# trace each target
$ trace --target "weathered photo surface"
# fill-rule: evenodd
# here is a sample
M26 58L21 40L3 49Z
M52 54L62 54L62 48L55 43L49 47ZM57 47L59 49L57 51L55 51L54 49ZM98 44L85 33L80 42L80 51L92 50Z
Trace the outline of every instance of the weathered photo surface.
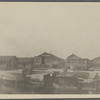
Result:
M100 12L100 4L96 4L90 3L92 4L72 3L0 3L0 94L100 94Z

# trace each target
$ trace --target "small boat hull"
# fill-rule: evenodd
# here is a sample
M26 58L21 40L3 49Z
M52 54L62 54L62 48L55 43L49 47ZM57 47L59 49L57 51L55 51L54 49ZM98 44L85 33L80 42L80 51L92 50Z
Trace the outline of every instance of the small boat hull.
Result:
M64 86L66 85L61 85L53 83L53 87L56 89L65 90L77 90L78 88L74 86L66 86L68 85Z

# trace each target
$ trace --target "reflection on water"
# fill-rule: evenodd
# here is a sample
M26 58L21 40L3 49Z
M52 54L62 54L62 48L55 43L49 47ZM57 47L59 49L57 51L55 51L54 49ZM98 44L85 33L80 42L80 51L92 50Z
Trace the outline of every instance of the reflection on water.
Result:
M35 85L31 84L27 81L17 81L19 82L13 81L1 81L0 79L0 94L89 94L89 91L85 91L76 89L72 90L68 89L70 90L66 89L68 90L64 89L56 89L53 87L47 86L43 86L43 83L42 85L36 84Z
M0 94L86 94L89 92L85 91L71 90L58 90L50 87L46 88L42 86L41 87L33 86L35 85L30 86L32 85L28 86L24 86L20 87L21 86L17 87L16 86L16 85L7 86L5 85L1 85L0 88Z
M20 70L20 75L17 71L16 73L12 71L12 74L11 72L8 74L7 75L5 71L5 73L1 71L4 75L5 76L1 77L0 82L0 94L85 94L94 93L92 94L96 93L93 89L92 91L90 90L91 91L87 90L86 92L85 88L83 92L83 90L77 90L80 89L80 88L72 90L74 88L72 87L68 89L66 89L67 87L65 88L64 86L68 85L69 86L68 87L73 85L69 85L72 82L72 83L74 82L75 84L75 81L73 81L73 78L71 82L69 81L69 84L65 82L68 82L68 81L65 81L67 80L61 78L58 83L58 81L57 80L57 84L59 83L63 84L64 82L65 84L66 85L61 85L61 88L58 84L58 88L57 86L54 86L55 85L51 83L55 82L56 83L55 79L54 81L55 76L50 77L50 75L46 73L48 75L44 76L44 72L43 71L41 75L40 71L33 72L36 74L32 74L30 77L29 74L26 78L26 76L22 76L22 74ZM45 86L42 85L44 84ZM53 86L51 86L52 84Z

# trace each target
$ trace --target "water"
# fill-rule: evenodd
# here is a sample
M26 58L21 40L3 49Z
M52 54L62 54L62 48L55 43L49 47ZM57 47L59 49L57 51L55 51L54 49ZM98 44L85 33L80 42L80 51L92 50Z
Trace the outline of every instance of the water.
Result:
M29 83L25 84L25 82L19 83L21 82L17 82L17 85L16 82L10 82L8 86L8 82L7 84L4 84L4 83L0 81L0 94L87 94L91 93L91 91L87 91L73 90L65 90L67 89L63 90L64 89L60 90L59 88L59 90L52 87L48 87L48 88L43 86L33 85L27 84ZM7 72L8 74L8 72L11 73L11 71L6 72L8 71L1 71L0 75L1 73L1 75L5 75L8 76ZM36 71L36 74L33 76L36 77L37 73L37 72L38 72L40 76L43 76L41 75L43 74L40 75L40 73L42 73L41 71L39 72L40 71ZM21 70L16 71L15 69L16 74L17 73L21 73ZM13 71L12 71L13 73L15 72ZM100 73L100 71L97 72ZM94 75L89 75L92 76ZM100 94L100 89L99 92ZM42 77L38 77L40 78ZM44 74L44 71L43 73Z
M49 88L42 86L33 85L25 86L27 85L23 86L19 86L13 85L11 84L10 86L4 85L0 85L0 94L89 94L89 92L87 91L71 90L62 90L64 89L60 90L56 89L52 87L47 87Z

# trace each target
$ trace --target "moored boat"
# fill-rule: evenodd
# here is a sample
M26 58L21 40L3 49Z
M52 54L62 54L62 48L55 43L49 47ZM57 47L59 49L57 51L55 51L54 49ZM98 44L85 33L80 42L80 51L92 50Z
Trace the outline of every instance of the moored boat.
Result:
M21 74L9 73L11 74L7 74L1 77L3 78L1 78L2 84L4 86L8 86L12 87L16 86L14 87L23 86L23 84L25 81Z
M54 83L53 82L53 86L55 89L64 90L76 90L79 89L75 86L62 85L61 85Z
M29 86L32 87L39 88L37 87L42 87L44 84L43 80L44 74L34 74L30 75L27 75L27 78L29 78Z

